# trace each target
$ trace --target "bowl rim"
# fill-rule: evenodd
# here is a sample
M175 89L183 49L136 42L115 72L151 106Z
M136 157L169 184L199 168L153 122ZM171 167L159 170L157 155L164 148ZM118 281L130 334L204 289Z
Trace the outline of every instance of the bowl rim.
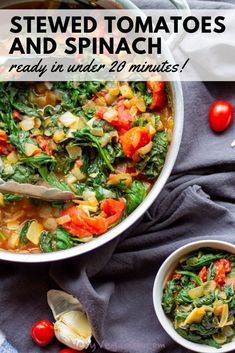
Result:
M224 353L228 352L235 351L235 340L229 343L224 344L220 349L201 344L192 342L180 336L175 330L170 320L164 312L161 305L162 293L168 270L172 269L173 265L178 263L181 257L194 251L203 248L213 248L222 250L233 253L235 254L235 244L225 241L213 239L209 239L207 240L200 240L188 243L182 246L169 255L161 265L159 269L155 278L153 288L152 295L154 310L159 322L165 331L175 342L184 347L192 351L202 353Z
M6 250L0 250L0 260L22 263L42 263L63 260L84 254L93 250L109 242L123 233L135 223L151 205L162 190L168 179L174 166L179 150L182 138L184 118L184 104L182 86L180 80L176 81L170 81L174 104L174 120L173 135L172 139L163 168L160 174L149 193L141 204L126 218L116 226L100 236L87 243L81 244L72 248L48 253L39 253L35 254L27 253L23 253ZM139 9L130 0L114 0L127 9ZM174 59L169 48L167 46L164 42L162 51L163 57L167 57L170 61L174 63Z

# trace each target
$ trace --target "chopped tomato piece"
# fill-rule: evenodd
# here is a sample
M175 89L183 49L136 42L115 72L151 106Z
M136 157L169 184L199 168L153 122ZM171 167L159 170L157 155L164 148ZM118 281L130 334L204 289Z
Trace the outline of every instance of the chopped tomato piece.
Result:
M104 109L100 109L95 112L95 116L96 118L103 119L103 118L105 111Z
M179 279L183 276L180 274L175 273L172 278L174 279L177 278Z
M231 264L229 260L225 259L221 259L214 262L216 276L215 276L214 280L218 285L222 286L225 284L226 280L226 273L232 272L231 271Z
M203 282L206 282L207 280L207 275L208 271L206 267L207 266L203 266L203 267L199 273L198 276Z
M69 208L68 208L63 211L61 216L60 218L65 216L66 215L70 216L71 221L65 223L61 226L67 230L73 235L80 237L85 237L93 235L98 235L103 233L107 230L108 226L105 220L101 216L89 217L89 216L85 211L78 207L74 206L73 206Z
M92 235L92 233L91 232L84 229L78 226L77 226L71 222L67 223L66 223L61 226L74 236L76 236L80 238L88 237Z
M163 108L167 103L167 96L165 90L165 83L162 81L148 81L147 84L148 89L151 91L152 95L152 102L149 108L150 110L159 109Z
M46 152L46 154L51 155L53 154L53 150L50 145L50 138L39 135L39 136L36 137L36 139L38 143L42 150Z
M147 81L147 86L149 90L153 93L160 92L165 90L165 85L164 81Z
M134 157L136 151L140 148L148 144L151 140L151 136L149 131L148 128L144 127L134 127L128 131L122 136L121 136L120 140L124 152L127 157L132 158Z
M123 199L116 200L112 199L106 199L101 202L101 211L105 213L106 217L107 217L106 220L109 226L117 222L121 216L125 209L125 203Z
M62 227L68 231L73 235L81 238L90 236L95 235L99 235L107 231L108 227L118 221L125 209L125 203L123 199L116 200L110 199L106 199L101 202L101 213L97 216L91 217L81 208L74 206L68 208L63 211L60 218L58 219L60 223L63 223ZM69 222L60 222L61 219L65 219L65 217L68 217Z
M95 115L98 118L102 119L106 121L112 126L116 127L120 135L124 133L131 128L131 125L132 117L129 111L125 106L121 100L115 107L115 110L113 109L112 113L109 114L109 111L105 112L105 111L101 109L96 112Z
M6 140L8 140L8 136L6 132L4 130L0 130L0 155L7 155L14 150L14 149L13 145L9 142Z
M166 105L167 101L167 97L165 92L160 92L158 93L153 93L152 100L152 102L149 108L151 110L155 110L153 109L159 108L159 109L164 107Z
M0 141L7 141L8 137L7 133L3 130L0 130Z
M14 109L12 112L12 117L13 115L14 120L20 120L21 114L18 110Z

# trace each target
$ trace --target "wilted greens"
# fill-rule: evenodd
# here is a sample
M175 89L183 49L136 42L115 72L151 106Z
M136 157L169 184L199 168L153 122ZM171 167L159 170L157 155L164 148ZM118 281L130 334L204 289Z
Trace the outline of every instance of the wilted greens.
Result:
M144 199L163 168L172 132L172 106L169 99L170 93L164 82L160 81L142 82L93 82L42 82L38 83L10 82L0 82L0 178L6 181L12 180L19 183L27 183L57 188L64 191L72 191L76 198L71 202L43 203L38 200L27 200L18 195L0 195L1 210L7 214L12 214L12 219L5 224L4 217L1 226L8 237L0 240L0 246L8 250L36 252L46 252L66 249L90 240L104 233L136 209Z
M235 281L235 275L233 271L235 264L235 256L226 252L221 252L214 249L203 249L203 250L192 253L180 261L178 266L174 272L171 279L167 282L163 292L162 305L164 311L172 321L175 329L183 338L196 343L205 344L217 348L221 348L223 344L230 342L235 335L235 293L234 289Z

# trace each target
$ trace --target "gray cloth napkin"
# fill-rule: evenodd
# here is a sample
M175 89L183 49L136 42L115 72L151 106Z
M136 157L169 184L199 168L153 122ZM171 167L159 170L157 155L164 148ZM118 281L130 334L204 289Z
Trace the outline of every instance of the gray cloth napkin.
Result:
M21 353L38 353L43 352L58 353L60 345L54 341L46 350L38 347L31 341L29 332L32 324L39 319L53 319L46 302L46 293L49 288L60 288L77 296L85 307L92 325L95 340L91 350L97 353L113 352L122 353L151 353L166 352L179 353L188 351L175 344L162 328L155 315L152 300L152 290L154 278L160 266L167 256L181 246L192 241L202 239L217 239L230 241L235 244L234 230L235 226L235 150L229 146L235 137L235 123L223 134L214 134L208 126L207 117L209 105L216 99L228 99L235 107L235 83L183 83L185 102L185 122L183 138L178 158L173 172L167 184L153 205L138 223L118 238L93 252L83 256L51 264L33 265L0 263L0 327L17 350ZM222 2L202 1L193 1L193 4L214 7ZM157 2L136 0L137 5L151 8L158 4Z

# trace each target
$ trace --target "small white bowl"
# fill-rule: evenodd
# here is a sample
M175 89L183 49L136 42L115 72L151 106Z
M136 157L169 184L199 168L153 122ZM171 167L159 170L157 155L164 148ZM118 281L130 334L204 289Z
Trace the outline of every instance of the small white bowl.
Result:
M185 339L178 334L175 330L171 321L166 315L163 310L161 303L164 286L178 264L180 259L184 256L196 250L203 248L214 248L218 250L222 250L235 254L235 245L230 243L221 241L213 240L206 240L204 241L198 241L190 243L181 247L170 255L164 262L161 266L158 272L154 282L153 293L153 302L155 311L159 321L162 326L172 339L182 346L190 350L195 352L206 353L223 353L233 351L235 351L235 338L232 342L225 344L219 349L205 345L191 342Z

